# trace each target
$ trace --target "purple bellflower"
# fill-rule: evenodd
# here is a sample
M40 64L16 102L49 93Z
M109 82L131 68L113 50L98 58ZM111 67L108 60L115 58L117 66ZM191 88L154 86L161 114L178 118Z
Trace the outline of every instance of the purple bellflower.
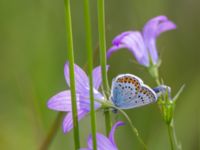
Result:
M135 57L138 62L139 63L144 66L148 67L152 64L154 65L158 64L159 59L156 47L156 38L162 33L166 31L171 30L176 28L176 25L165 16L157 16L157 17L150 19L145 25L142 32L136 31L130 31L124 32L117 36L116 36L112 42L113 46L108 50L107 54L107 58L109 58L112 53L122 48L126 48L130 50Z
M90 104L89 85L89 80L86 74L78 65L74 64L75 79L76 91L76 100L77 108L78 120L82 119L83 118L89 113L90 109ZM63 129L64 133L66 133L70 131L73 127L72 109L71 102L71 95L70 90L64 90L49 99L47 104L48 108L57 111L68 112L63 121ZM104 99L103 95L97 90L100 86L102 81L101 74L101 67L99 66L93 69L93 84L94 98L103 101ZM70 87L69 65L68 62L67 62L64 67L64 73L66 81L69 87ZM97 109L101 107L101 103L95 102L95 109Z
M119 126L125 125L124 124L124 123L120 121L118 121L112 128L109 135L109 138L108 138L105 136L99 133L96 133L97 145L97 150L118 150L117 145L116 146L114 137L115 131L115 129ZM91 134L88 138L87 145L88 143L88 148L82 148L79 150L93 150L93 145L92 138Z

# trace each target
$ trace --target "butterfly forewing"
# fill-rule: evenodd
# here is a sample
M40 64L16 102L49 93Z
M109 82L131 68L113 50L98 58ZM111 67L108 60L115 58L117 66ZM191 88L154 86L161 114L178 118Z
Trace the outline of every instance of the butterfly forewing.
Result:
M144 105L154 102L157 98L155 92L148 87L149 86L144 85L142 80L139 78L133 75L129 74L118 75L114 80L113 78L112 87L111 99L114 104L118 107L124 109L128 109L141 106Z

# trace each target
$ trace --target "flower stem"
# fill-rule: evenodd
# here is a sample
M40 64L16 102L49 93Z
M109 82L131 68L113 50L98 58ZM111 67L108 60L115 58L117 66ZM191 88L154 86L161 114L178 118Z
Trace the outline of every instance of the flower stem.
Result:
M104 0L99 0L97 1L98 13L98 26L99 38L100 56L101 69L103 85L103 90L104 90L106 95L105 95L108 100L109 93L108 95L109 90L109 86L108 81L106 67L106 46L105 29L105 19L104 4ZM108 135L111 129L111 123L110 112L109 110L105 110L104 112L105 116L106 132L107 136Z
M180 145L179 145L177 141L175 129L173 121L173 116L170 116L169 115L167 112L167 116L167 118L172 117L172 118L169 122L167 119L167 121L164 119L168 129L168 135L171 147L171 150L174 150L175 148L180 150L182 149ZM159 79L159 74L158 67L154 67L149 69L151 71L149 71L151 75L155 80L155 81L159 87L161 84L161 83ZM166 111L169 110L169 112L171 112L169 109L171 108L166 106L169 106L164 104L168 103L166 102L172 101L170 100L165 98L163 101L164 103L160 105L164 105L162 107L165 107L163 108L167 110ZM166 115L164 112L163 114L164 118L166 117L165 115ZM173 113L171 113L169 114L172 115L173 115Z
M173 144L175 145L175 149L180 150L182 150L182 147L180 143L179 144L176 136L175 128L174 123L173 117L171 121L171 122L169 126L170 126L171 134L172 134Z
M74 124L73 132L74 130L74 135L75 149L79 149L80 147L79 133L78 120L77 112L76 99L76 91L75 82L74 65L74 57L73 50L74 52L73 45L72 27L71 18L70 1L71 0L65 0L65 7L66 21L66 25L67 41L68 57L69 61L69 65L70 81L71 100L72 106L73 126Z
M88 56L88 72L90 88L90 108L91 114L90 112L91 120L92 133L93 145L93 150L95 150L97 149L96 140L96 116L94 107L94 103L93 86L93 80L92 76L93 64L93 55L92 42L91 25L90 13L89 6L89 0L84 0L84 12L85 22L86 40L86 45Z
M170 142L171 148L171 150L174 150L173 135L173 130L171 126L169 125L171 124L167 124L168 132Z

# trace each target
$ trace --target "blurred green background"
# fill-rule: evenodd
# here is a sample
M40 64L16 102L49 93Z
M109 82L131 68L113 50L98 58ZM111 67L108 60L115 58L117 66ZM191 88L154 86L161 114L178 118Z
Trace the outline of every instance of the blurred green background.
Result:
M1 102L0 109L0 149L3 150L34 150L38 148L51 126L57 114L58 113L47 109L46 104L48 99L58 92L67 88L64 78L63 71L63 67L67 57L65 24L64 11L64 3L62 0L58 1L48 0L0 0L0 98ZM108 0L105 2L106 8L106 25L107 47L110 47L113 37L124 31L134 29L141 30L146 21L151 18L158 15L166 15L178 25L177 30L171 31L163 34L158 38L157 45L162 61L162 65L160 69L160 73L165 82L170 85L174 95L184 82L187 86L178 101L175 113L175 124L178 138L181 142L184 150L196 150L200 149L200 57L199 41L200 39L200 0L146 0ZM156 104L144 107L127 111L136 126L151 150L170 150L167 134L167 129ZM149 85L153 87L156 85L145 69L133 62L135 58L126 50L122 50L112 55L108 63L110 67L108 76L110 81L116 75L122 73L132 73L139 76ZM83 1L79 0L72 0L72 11L74 38L75 58L75 62L83 68L87 60L85 52L85 33L83 24ZM115 136L119 149L127 150L142 149L136 138L131 132L129 125L118 129ZM65 149L69 150L73 149L73 134L71 132L65 136L60 128L49 150L61 149ZM91 6L93 34L93 44L95 48L98 43L97 20L97 14L96 1L92 1ZM86 139L91 131L90 130L89 116L80 122L81 145L86 146ZM104 133L104 119L103 112L98 112L98 131ZM125 120L122 116L121 119Z

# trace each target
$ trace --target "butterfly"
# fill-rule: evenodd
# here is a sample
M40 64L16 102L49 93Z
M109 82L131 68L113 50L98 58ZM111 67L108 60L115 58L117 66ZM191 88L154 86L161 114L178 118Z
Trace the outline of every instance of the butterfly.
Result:
M153 103L157 101L158 97L157 93L163 92L165 88L165 86L164 85L155 88L155 91L148 86L144 84L142 80L138 77L134 75L130 74L123 74L119 75L115 78L112 81L111 95L110 98L114 105L122 109L129 109L142 106Z

